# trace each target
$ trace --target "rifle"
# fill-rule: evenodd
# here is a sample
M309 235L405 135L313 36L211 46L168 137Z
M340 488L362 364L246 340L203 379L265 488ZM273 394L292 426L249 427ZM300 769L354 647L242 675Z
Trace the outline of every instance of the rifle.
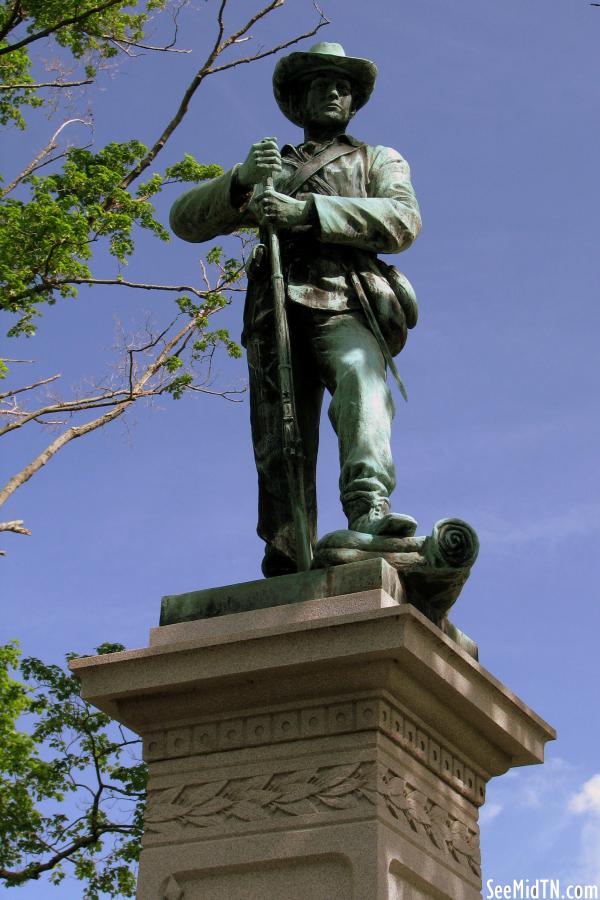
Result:
M266 229L267 233L271 272L275 326L275 336L278 367L278 375L282 414L283 453L285 458L295 534L297 563L298 571L305 571L311 568L312 554L304 488L303 465L304 454L297 419L293 383L292 364L288 322L285 307L285 287L282 271L279 238L275 227L269 224ZM266 188L273 188L273 177L267 177Z

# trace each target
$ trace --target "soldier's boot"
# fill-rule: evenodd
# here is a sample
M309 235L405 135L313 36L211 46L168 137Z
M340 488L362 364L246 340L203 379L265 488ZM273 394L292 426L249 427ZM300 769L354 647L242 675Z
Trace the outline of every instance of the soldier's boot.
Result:
M365 508L364 502L346 504L346 512L348 519L348 526L350 530L362 533L375 535L401 537L412 537L415 533L418 523L411 515L390 512L389 501L379 497L376 503Z

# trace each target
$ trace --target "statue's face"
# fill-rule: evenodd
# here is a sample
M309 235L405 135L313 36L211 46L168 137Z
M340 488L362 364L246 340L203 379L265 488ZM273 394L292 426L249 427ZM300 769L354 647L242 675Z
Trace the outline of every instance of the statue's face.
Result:
M303 118L305 124L322 125L335 125L345 127L351 119L353 112L352 86L350 81L336 72L318 74L306 83L303 99Z

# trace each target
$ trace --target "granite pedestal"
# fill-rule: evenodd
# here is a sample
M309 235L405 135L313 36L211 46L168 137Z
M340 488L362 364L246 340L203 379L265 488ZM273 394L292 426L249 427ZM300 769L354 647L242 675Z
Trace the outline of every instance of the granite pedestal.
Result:
M405 600L395 571L380 559L341 567L317 588L305 599L300 575L262 582L277 601L277 581L295 600L263 608L181 622L170 597L171 623L152 629L148 648L73 661L72 666L82 682L85 698L142 736L149 768L148 802L138 888L139 900L369 900L476 900L481 894L478 816L488 780L512 767L542 762L545 743L555 732L454 641Z

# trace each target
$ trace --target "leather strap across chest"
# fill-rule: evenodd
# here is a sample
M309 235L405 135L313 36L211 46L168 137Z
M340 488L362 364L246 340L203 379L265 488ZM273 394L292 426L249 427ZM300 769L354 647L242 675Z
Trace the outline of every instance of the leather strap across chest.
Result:
M289 181L280 188L281 192L286 194L292 196L313 176L319 172L326 165L343 156L358 151L362 145L356 146L344 144L332 144L311 158L300 164Z
M403 398L408 401L407 393L391 352L361 282L360 277L353 265L348 265L346 270L348 278L353 288L368 324L380 348L387 365L396 381ZM364 145L355 146L338 144L330 145L318 154L305 162L301 163L290 180L279 188L281 192L291 196L307 181L318 173L326 165L334 160L357 150ZM333 189L324 178L316 178L323 193L331 195L335 193Z

